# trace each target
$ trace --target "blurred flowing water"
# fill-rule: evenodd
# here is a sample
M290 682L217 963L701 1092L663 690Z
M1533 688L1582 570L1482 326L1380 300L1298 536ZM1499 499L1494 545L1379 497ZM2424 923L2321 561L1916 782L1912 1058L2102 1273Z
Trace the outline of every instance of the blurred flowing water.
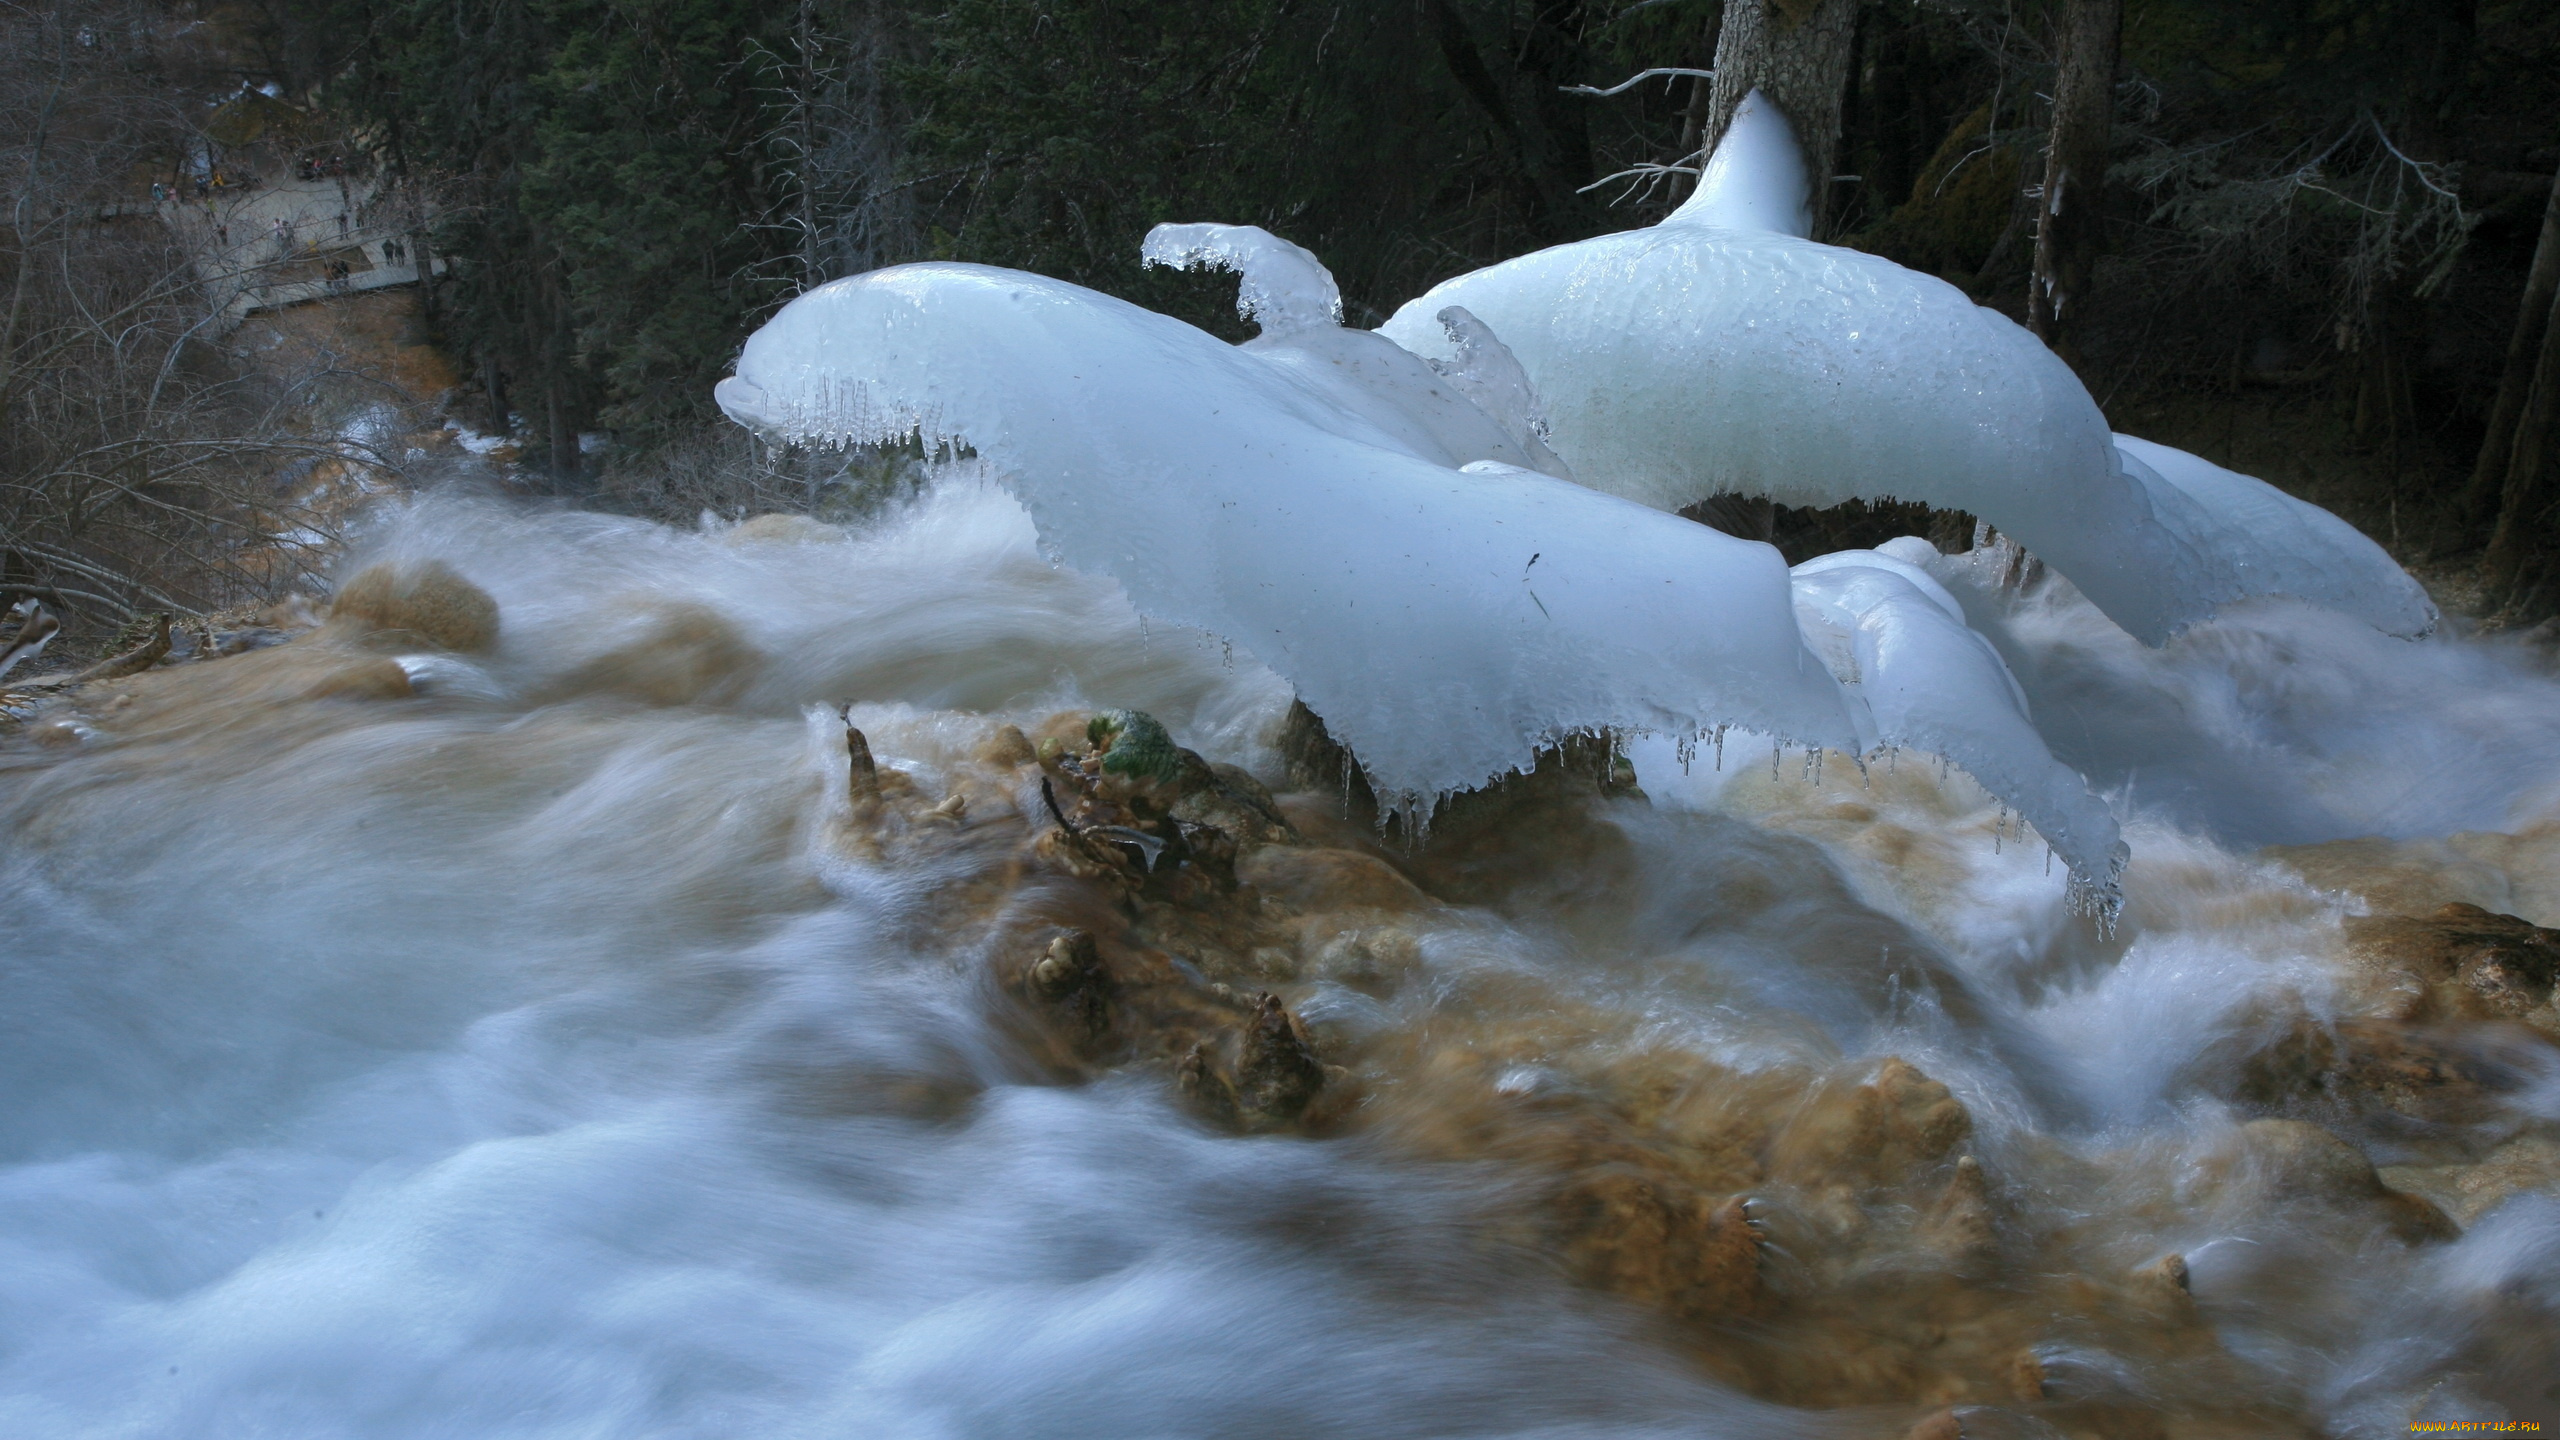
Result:
M2560 921L2560 852L2545 838L2560 760L2560 689L2515 651L2456 640L2404 643L2308 608L2261 604L2148 651L2065 591L1965 596L2028 690L2049 744L2111 794L2135 852L2114 934L2070 912L2060 870L1993 800L1925 755L1812 767L1749 736L1627 742L1645 802L1423 880L1446 904L1408 925L1393 986L1316 955L1275 960L1275 985L1322 1047L1362 1053L1373 1107L1320 1136L1232 1133L1203 1119L1156 1069L1062 1075L1006 1009L1015 919L1072 888L1022 871L1021 846L1048 826L1037 787L987 778L989 732L1080 706L1146 710L1188 747L1284 788L1285 682L1210 637L1143 624L1114 586L1043 563L1019 507L961 479L853 534L701 532L439 499L389 518L359 560L441 560L495 597L503 627L493 652L404 656L414 696L374 699L220 688L212 661L199 694L0 750L0 1430L18 1436L1230 1436L1895 1435L1946 1403L1971 1434L2166 1434L2401 1433L2410 1418L2559 1418L2560 1198L2528 1185L2444 1240L2404 1244L2374 1220L2222 1181L2246 1119L2221 1058L2282 1017L2336 1007L2342 923L2369 903L2277 850L2356 841L2415 890ZM1811 1313L1835 1249L1872 1293L1902 1267L1989 1300L1881 1329L1671 1315L1611 1291L1512 1226L1518 1167L1412 1143L1446 1107L1421 1061L1461 1030L1498 1061L1479 1104L1570 1089L1631 1059L1796 1098L1875 1077L1892 1056L1951 1091L2018 1252L1987 1280L1867 1236L1916 1223L1770 1162L1758 1200L1780 1291ZM1815 1368L1995 1311L2031 1343L2042 1397L1880 1379L1846 1405L1791 1404L1717 1356L1780 1343ZM844 702L878 760L927 803L966 791L965 818L934 839L872 852L844 844ZM2182 1255L2198 1348L2145 1348L2138 1318L2048 1300L2074 1274L2115 1277ZM2541 1135L2560 1114L2560 1077L2504 1101L2500 1135Z

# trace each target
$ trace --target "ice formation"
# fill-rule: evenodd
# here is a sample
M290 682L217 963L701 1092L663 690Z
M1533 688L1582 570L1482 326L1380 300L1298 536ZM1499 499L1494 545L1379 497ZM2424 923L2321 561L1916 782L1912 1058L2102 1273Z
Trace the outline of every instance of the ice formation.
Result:
M1146 263L1184 269L1218 267L1238 274L1237 313L1261 326L1261 334L1243 347L1323 391L1337 404L1390 433L1416 454L1456 468L1482 459L1572 478L1544 443L1545 423L1521 365L1482 324L1458 308L1439 318L1456 352L1451 360L1426 362L1374 333L1341 327L1338 289L1329 271L1310 253L1257 227L1213 224L1159 224L1149 234L1141 250Z
M1523 467L1516 446L1491 455L1450 448L1456 406L1497 439L1500 429L1414 358L1375 336L1338 330L1230 346L1184 323L1061 281L977 266L924 263L848 278L803 295L754 336L718 396L729 415L763 432L812 441L924 437L965 442L1026 505L1053 557L1118 579L1142 612L1223 635L1287 677L1387 793L1412 804L1529 765L1537 748L1570 733L1611 727L1693 733L1728 724L1858 754L1869 747L1832 677L1800 641L1783 561L1773 550ZM1416 414L1393 402L1417 390L1450 408Z
M2048 753L2002 663L1925 573L1878 553L1786 574L1775 552L1554 477L1534 386L1500 338L1462 306L1434 317L1455 353L1429 363L1378 335L1316 322L1334 308L1332 279L1306 252L1248 226L1158 226L1145 251L1157 263L1222 265L1242 272L1239 311L1266 322L1262 337L1233 347L1179 322L1065 283L977 266L909 266L837 282L800 299L752 338L720 401L742 423L794 440L876 441L917 433L969 445L1030 510L1052 555L1119 580L1148 614L1227 637L1286 676L1389 796L1409 807L1528 765L1540 744L1600 728L1689 734L1733 726L1861 756L1880 744L1921 746L1957 760L2037 825L2104 906L2121 847L2106 807Z
M2271 485L2165 445L2122 434L2114 436L2120 467L2145 488L2157 521L2218 567L2213 593L2225 601L2259 595L2284 595L2340 610L2392 635L2415 636L2433 631L2439 615L2424 589L2370 538L2326 510L2293 497Z
M1452 354L1437 317L1454 304L1482 319L1519 359L1552 421L1551 443L1582 482L1670 510L1731 490L1813 507L1888 496L1973 512L2053 566L2127 631L2154 645L2238 599L2272 592L2337 597L2392 633L2423 634L2433 613L2378 549L2354 547L2295 503L2270 504L2238 476L2169 479L2126 460L2077 376L2036 338L1946 283L1873 256L1804 239L1801 155L1782 116L1746 103L1690 202L1659 225L1551 248L1454 278L1406 304L1379 331L1428 358ZM2332 582L2304 594L2302 577L2327 571Z
M1812 226L1805 158L1787 121L1756 87L1737 105L1724 137L1704 166L1693 194L1663 223L1677 225L1700 225L1809 239Z
M1879 742L1947 757L2016 809L2079 875L2110 885L2125 856L2116 819L2078 773L2054 759L2031 721L2025 695L1990 642L1967 625L1960 603L1926 570L1893 551L1900 546L1928 547L1925 541L1907 538L1879 551L1842 551L1808 560L1791 572L1796 609L1804 634L1856 702L1866 707Z
M1238 314L1259 324L1262 335L1275 338L1300 331L1338 328L1343 320L1339 288L1329 270L1312 253L1258 227L1209 223L1181 224L1167 223L1154 226L1141 245L1144 263L1176 269L1226 269L1239 275Z

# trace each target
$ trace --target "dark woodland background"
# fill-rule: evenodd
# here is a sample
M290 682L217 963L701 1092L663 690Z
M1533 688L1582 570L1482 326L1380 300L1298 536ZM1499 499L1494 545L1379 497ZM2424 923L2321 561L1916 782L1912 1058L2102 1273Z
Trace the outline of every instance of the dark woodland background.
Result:
M203 97L259 82L434 204L419 240L453 266L423 308L478 423L523 434L541 484L578 502L688 517L746 469L793 463L752 454L708 402L749 330L804 286L878 265L933 256L1020 267L1079 281L1239 338L1231 278L1141 270L1138 240L1160 220L1256 223L1311 249L1339 276L1352 324L1371 324L1436 280L1528 249L1658 220L1687 183L1671 167L1696 150L1707 82L1678 74L1595 95L1651 67L1707 67L1723 20L1719 0L798 0L254 0L217 10L63 5L15 11L14 94L34 95L55 58L114 69L115 94L175 96L144 148L206 118ZM2069 355L2117 428L2193 449L2337 509L2421 571L2451 603L2511 625L2560 611L2543 451L2554 404L2524 405L2544 327L2523 301L2560 166L2560 7L2545 0L2125 0L2095 269ZM1859 0L1824 237L1941 276L2023 322L2065 0ZM2479 562L2502 509L2531 544L2502 571ZM47 252L22 234L3 255L23 290ZM581 458L577 433L609 432L611 446ZM115 43L79 42L74 26L114 28ZM2503 382L2510 411L2482 462Z

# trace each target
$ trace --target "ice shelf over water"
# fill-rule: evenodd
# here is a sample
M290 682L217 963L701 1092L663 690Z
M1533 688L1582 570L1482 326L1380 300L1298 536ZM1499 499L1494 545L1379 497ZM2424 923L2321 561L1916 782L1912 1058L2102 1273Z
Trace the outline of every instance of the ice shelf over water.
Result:
M1243 273L1239 309L1266 331L1241 347L1094 291L1022 273L959 265L910 265L840 281L803 296L753 337L718 398L734 419L785 440L855 443L921 436L966 444L1023 501L1056 559L1117 578L1144 612L1233 640L1290 680L1391 801L1408 808L1530 764L1538 748L1568 734L1614 728L1690 735L1731 726L1861 756L1882 745L1919 747L1955 760L2037 826L2104 905L2121 859L2115 820L2076 775L2052 760L2002 662L1935 581L1901 559L1866 551L1786 572L1778 552L1558 478L1533 385L1500 338L1461 306L1434 317L1453 353L1429 363L1379 335L1321 322L1338 306L1331 278L1311 255L1248 226L1159 226L1145 252L1155 263L1220 265Z
M1691 734L1727 724L1858 754L1872 745L1836 681L1800 640L1785 563L1774 550L1484 454L1451 453L1446 433L1381 398L1439 378L1377 337L1339 330L1301 346L1230 346L1187 324L1058 280L977 266L923 263L854 276L803 295L751 338L718 399L731 416L763 432L803 441L962 440L1024 503L1057 560L1118 579L1142 612L1223 635L1287 677L1388 796L1414 803L1527 766L1542 743L1604 726Z
M1670 510L1731 490L1811 507L1891 497L1973 512L2064 574L2113 621L2153 645L2239 599L2278 592L2342 604L2393 634L2424 634L2435 617L2419 591L2376 547L2351 545L2297 502L2271 503L2243 477L2162 476L2155 461L2128 463L2077 376L2034 336L1947 283L1876 257L1803 238L1801 152L1775 110L1746 104L1691 201L1659 225L1546 249L1455 278L1401 307L1379 332L1429 358L1453 353L1437 317L1455 304L1487 323L1522 364L1552 423L1551 444L1582 482Z
M1145 612L1227 637L1287 677L1393 802L1408 808L1521 767L1562 735L1611 728L1692 734L1732 726L1855 754L1908 746L1954 759L2022 815L2103 896L2123 859L2115 816L2046 746L2007 667L1913 554L1846 552L1785 571L1775 552L1660 513L1729 488L1807 504L1896 495L1975 512L2041 556L2122 627L2154 645L2238 599L2279 594L2334 606L2392 634L2423 634L2435 620L2423 593L2380 549L2325 512L2185 453L2110 433L2076 378L2035 339L1936 280L1801 238L1802 163L1782 119L1756 99L1745 106L1692 202L1653 230L1562 247L1443 285L1376 334L1340 327L1338 287L1314 255L1251 226L1160 225L1144 248L1150 264L1233 269L1260 338L1232 347L1186 324L1060 281L971 265L909 265L840 281L803 296L752 338L719 400L736 420L793 442L956 441L1023 501L1055 559L1118 579Z

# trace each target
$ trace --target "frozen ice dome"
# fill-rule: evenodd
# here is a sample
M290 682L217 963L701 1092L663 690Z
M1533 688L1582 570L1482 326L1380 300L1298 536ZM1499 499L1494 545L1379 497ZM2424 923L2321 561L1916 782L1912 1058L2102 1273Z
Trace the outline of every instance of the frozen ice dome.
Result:
M1944 282L1875 256L1809 241L1789 198L1804 194L1801 151L1775 107L1745 104L1690 201L1660 225L1551 248L1448 280L1400 308L1379 332L1434 360L1455 353L1437 318L1460 305L1502 337L1545 407L1551 445L1581 482L1669 510L1730 490L1818 508L1860 498L1913 500L1978 515L2051 565L2122 628L2153 645L2250 594L2288 593L2345 605L2395 633L2410 633L2423 599L2375 548L2356 554L2352 582L2321 590L2298 577L2356 549L2301 510L2179 464L2177 479L2123 460L2102 414L2068 366L2026 331Z
M1287 678L1392 800L1411 805L1530 765L1538 748L1571 734L1613 727L1690 734L1729 724L1857 754L1868 746L1835 680L1800 640L1785 565L1776 550L1527 469L1501 455L1452 456L1445 441L1348 372L1372 365L1396 387L1441 377L1367 333L1316 330L1236 348L1182 322L1061 281L979 266L922 263L840 280L802 295L754 335L717 396L733 419L797 441L962 440L1025 503L1054 559L1117 578L1143 613L1224 636Z
M2431 633L2440 617L2424 588L2370 538L2326 510L2296 498L2259 479L2229 470L2181 450L2119 433L2114 439L2122 469L2146 487L2156 518L2218 568L2218 593L2225 600L2280 594L2340 610L2390 634L2413 637Z

